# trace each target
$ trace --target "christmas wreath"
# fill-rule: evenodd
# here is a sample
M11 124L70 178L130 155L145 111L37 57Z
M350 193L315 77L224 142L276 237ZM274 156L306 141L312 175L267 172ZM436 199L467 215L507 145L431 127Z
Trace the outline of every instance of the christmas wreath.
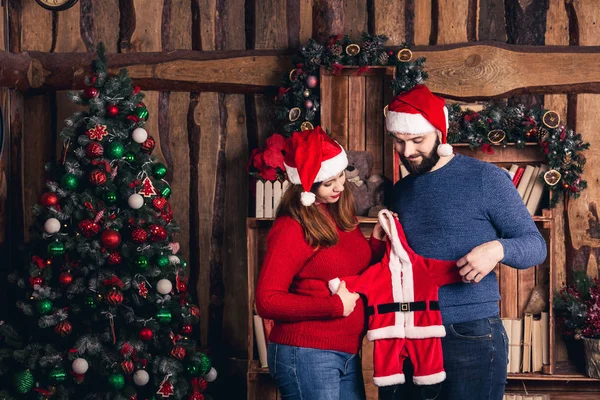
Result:
M262 180L285 179L285 169L283 165L283 139L296 131L311 129L320 123L320 107L319 72L322 65L338 75L345 66L357 67L356 74L362 74L374 66L395 66L395 79L390 82L394 96L424 82L428 76L424 70L425 58L421 57L413 60L412 51L405 45L397 52L384 49L387 36L363 33L360 43L353 42L348 36L332 36L327 43L320 43L312 39L293 56L292 61L295 67L285 75L275 97L275 113L278 123L278 131L269 138L265 149L255 149L250 156L247 168L250 175ZM537 108L528 109L523 106L505 106L489 105L480 111L464 110L457 104L449 105L449 122L448 143L467 143L471 149L478 149L493 154L495 145L506 147L509 142L521 149L528 143L537 143L546 156L549 169L539 177L552 192L550 206L554 207L561 196L577 198L587 186L586 181L581 179L585 158L582 152L589 148L589 143L585 143L581 136L562 124L560 115L554 111Z

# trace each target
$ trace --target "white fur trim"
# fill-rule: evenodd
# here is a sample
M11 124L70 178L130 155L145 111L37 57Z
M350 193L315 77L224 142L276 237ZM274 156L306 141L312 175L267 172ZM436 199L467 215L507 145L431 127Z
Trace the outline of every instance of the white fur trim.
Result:
M420 135L438 131L425 117L419 113L415 114L394 112L389 110L386 114L386 129L391 132L405 134ZM449 112L445 105L443 109L445 114L446 130L449 126L448 114Z
M446 379L446 375L445 371L443 371L438 373L429 375L421 376L413 376L413 382L417 385L429 385L436 384L442 382Z
M395 326L390 326L369 330L367 332L367 338L371 341L382 339L395 338L405 338L405 328L399 324ZM398 323L398 320L395 321Z
M316 199L316 195L314 193L310 192L302 192L301 195L301 202L303 205L308 207L314 203Z
M437 149L437 154L441 157L447 157L452 155L453 153L453 147L449 144L445 143L447 144L440 144Z
M396 374L392 375L383 377L373 377L373 382L377 387L388 386L398 384L404 384L405 382L405 375L403 374Z
M336 294L338 292L341 282L342 281L338 278L335 278L328 281L328 287L332 294Z
M406 338L415 339L419 339L437 337L446 337L446 331L444 325L431 325L433 326L413 327L415 326L405 328L405 332Z
M342 149L340 153L334 157L321 163L321 167L314 181L309 183L311 185L317 182L322 182L336 176L346 169L348 162L346 152ZM302 184L299 176L297 168L290 166L284 163L288 179L293 184L299 185Z

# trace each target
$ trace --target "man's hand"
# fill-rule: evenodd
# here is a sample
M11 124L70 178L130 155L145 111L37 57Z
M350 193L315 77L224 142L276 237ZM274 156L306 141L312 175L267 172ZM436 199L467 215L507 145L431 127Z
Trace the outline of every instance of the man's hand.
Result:
M496 265L504 258L504 250L502 245L499 241L495 240L483 244L476 247L463 257L457 261L457 267L461 268L459 272L463 278L463 282L468 283L477 283L493 270Z

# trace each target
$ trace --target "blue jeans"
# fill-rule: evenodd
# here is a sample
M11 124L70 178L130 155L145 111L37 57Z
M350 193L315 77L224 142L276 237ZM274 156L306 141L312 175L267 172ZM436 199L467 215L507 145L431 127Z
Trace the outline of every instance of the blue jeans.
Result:
M447 376L446 380L438 385L420 387L412 384L411 366L405 363L404 369L407 383L400 385L380 389L380 400L416 399L439 400L502 400L506 384L508 355L508 339L500 319L496 316L463 323L445 325L446 331L446 337L442 339L442 343L444 358L444 366Z
M360 357L356 354L334 351L283 345L269 342L268 347L268 359L269 371L279 389L282 399L289 400L364 400L365 396Z

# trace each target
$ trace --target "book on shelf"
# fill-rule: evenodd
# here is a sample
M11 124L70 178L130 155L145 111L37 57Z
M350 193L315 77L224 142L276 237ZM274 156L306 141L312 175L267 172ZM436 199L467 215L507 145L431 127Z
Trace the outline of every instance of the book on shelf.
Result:
M509 362L507 366L508 370L507 373L519 373L522 365L522 345L523 323L523 319L513 318L503 318L502 322L508 337L509 345Z
M526 373L531 371L531 361L532 333L532 329L533 315L527 313L524 317L524 323L523 346L523 359L522 368L521 372Z
M260 366L264 368L268 367L267 358L267 344L265 335L265 331L262 318L258 315L253 315L254 327L254 335L256 342L258 351Z
M543 341L541 320L537 318L533 320L532 327L532 372L541 372L543 363Z
M513 179L513 183L515 187L518 187L519 184L526 168L517 166L517 170L515 172Z
M518 184L517 189L522 199L524 198L526 190L532 177L535 168L531 165L527 165Z
M519 166L515 164L512 164L510 168L509 170L508 168L509 177L510 175L511 180L514 180L515 175L517 171L519 168Z
M523 198L524 203L527 204L533 188L535 183L536 183L540 168L539 166L535 166L527 187Z
M532 216L536 213L540 205L543 195L545 187L544 186L544 181L539 177L549 170L549 166L545 164L540 165L538 173L535 177L535 181L531 191L531 193L526 203L527 208Z
M543 365L550 365L550 360L549 353L550 355L549 334L549 312L542 312L541 315L542 340L542 361Z
M503 395L503 400L550 400L550 396L546 394L519 394L507 393Z

